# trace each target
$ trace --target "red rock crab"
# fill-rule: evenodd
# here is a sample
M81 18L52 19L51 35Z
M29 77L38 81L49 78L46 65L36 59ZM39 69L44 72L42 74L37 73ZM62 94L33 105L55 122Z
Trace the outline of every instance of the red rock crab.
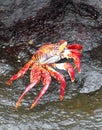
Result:
M20 103L28 91L34 87L41 81L42 81L43 85L43 87L40 92L35 99L30 108L31 109L35 107L39 100L46 92L50 85L51 81L51 76L55 78L60 84L60 100L62 101L64 97L64 93L66 86L66 82L63 74L60 73L55 70L55 68L68 71L69 74L72 82L73 82L75 78L74 77L74 69L77 68L79 73L80 71L80 62L82 47L82 45L78 44L67 45L67 41L63 40L62 40L59 42L54 44L48 43L47 43L39 48L33 55L30 61L29 61L20 69L18 73L12 76L7 82L8 86L9 85L13 82L12 81L17 79L23 76L29 68L30 67L31 67L30 80L30 84L26 87L24 91L18 100L16 104L16 109L17 109ZM67 59L72 58L74 61L75 66L74 67L69 63L68 62L62 63L56 63L60 60L65 58Z

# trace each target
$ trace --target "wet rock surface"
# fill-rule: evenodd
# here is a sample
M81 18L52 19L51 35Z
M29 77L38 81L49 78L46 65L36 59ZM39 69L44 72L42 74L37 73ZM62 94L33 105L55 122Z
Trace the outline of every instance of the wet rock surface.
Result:
M101 90L102 86L102 0L85 0L87 1L81 0L33 0L26 1L24 0L0 0L0 82L1 86L0 99L1 100L0 115L6 114L10 117L11 125L6 116L1 116L1 121L7 124L6 126L2 125L0 129L8 128L13 129L13 123L18 122L18 126L15 126L15 130L18 129L23 128L26 121L25 122L24 116L30 121L30 124L26 125L27 130L29 128L34 129L41 128L43 123L43 128L47 128L51 129L55 128L58 129L62 128L71 129L69 128L76 129L82 128L87 129L97 129L97 128L101 130L102 126L102 111L101 100L102 94ZM26 109L27 115L24 114L24 110L27 105L29 101L27 102L28 98L32 103L32 99L35 97L35 93L38 93L38 90L33 90L32 94L28 94L26 99L24 101L24 106L18 114L13 110L13 106L17 100L20 95L18 94L23 91L25 86L29 83L29 74L22 79L20 79L13 84L11 88L8 88L5 84L6 80L19 70L30 58L37 48L47 42L52 42L52 43L60 41L62 39L68 40L68 44L79 43L83 45L83 50L81 62L81 72L79 75L76 71L76 81L72 84L69 78L68 74L65 73L67 83L69 87L67 88L65 97L65 101L60 107L58 102L59 92L58 83L54 80L48 92L39 104L37 109L35 111L35 115L33 112L29 113ZM90 104L95 101L96 101L96 104L95 104L89 108L90 110L82 110L88 105L82 103L86 100L90 100ZM33 123L31 115L36 116L34 117L39 122L35 122L35 128L29 125ZM46 111L44 121L44 125L42 120L44 112L44 107ZM83 121L87 122L91 125L84 126ZM69 114L68 117L62 117L63 113L66 116L68 112ZM66 110L66 106L70 104L70 107L68 107L69 112ZM1 110L6 107L7 109L5 112ZM82 113L78 112L77 114L77 107ZM79 124L77 124L77 119L79 116ZM89 114L91 109L92 109L93 114ZM63 121L58 121L61 116ZM18 121L20 115L21 115L20 119L22 123ZM57 87L55 88L53 87L53 83ZM75 101L75 96L79 100ZM81 101L80 96L84 98ZM84 107L78 107L83 104ZM61 112L57 117L55 115ZM52 108L52 104L56 105ZM99 103L97 106L97 101L101 103ZM73 111L69 108L72 107ZM36 113L40 112L41 115ZM92 97L86 97L90 95ZM47 108L46 104L49 104ZM41 106L42 110L39 110ZM98 113L100 117L97 117ZM47 122L48 118L50 122ZM54 111L51 113L52 109ZM74 106L75 103L77 106ZM10 111L11 108L12 114ZM53 115L53 118L50 116ZM40 122L40 125L37 123ZM92 124L95 123L95 126ZM74 114L74 118L72 117ZM14 102L14 104L11 103Z
M56 42L62 39L64 39L68 41L68 43L75 43L77 42L82 44L84 49L83 51L82 64L82 77L83 79L85 74L85 77L83 86L91 86L86 83L84 82L90 82L88 83L93 82L95 77L88 81L87 78L91 76L91 73L97 73L96 75L101 75L101 72L102 50L101 44L102 40L102 13L101 15L102 8L101 1L93 2L89 1L83 2L84 1L78 2L69 0L61 1L62 0L54 1L55 0L47 1L45 0L40 3L41 2L35 1L31 2L33 1L26 2L22 0L20 1L10 1L8 0L4 2L1 1L1 16L0 37L1 43L0 45L2 54L1 55L1 60L8 53L9 55L9 59L13 54L14 58L18 59L17 55L21 55L18 57L24 58L28 57L27 55L33 54L33 53L37 48L37 46L39 46L46 42ZM98 89L102 86L101 77L100 80L92 83L94 87L92 91L96 90L98 86ZM31 39L33 41L32 45L28 44ZM96 82L101 82L97 84ZM90 4L87 3L89 2ZM22 52L25 51L27 52ZM96 77L97 80L97 76Z

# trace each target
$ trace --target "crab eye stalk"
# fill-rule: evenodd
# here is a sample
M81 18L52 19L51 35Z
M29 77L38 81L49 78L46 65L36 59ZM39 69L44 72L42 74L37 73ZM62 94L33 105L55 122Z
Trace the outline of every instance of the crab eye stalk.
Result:
M62 52L64 50L67 45L67 41L63 40L60 41L59 51Z

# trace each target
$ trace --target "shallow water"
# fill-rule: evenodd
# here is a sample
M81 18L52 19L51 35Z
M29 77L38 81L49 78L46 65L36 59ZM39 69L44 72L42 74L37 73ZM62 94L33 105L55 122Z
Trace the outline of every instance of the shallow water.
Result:
M66 90L66 99L62 102L59 101L58 97L58 93L52 91L56 91L54 89L52 90L50 89L47 93L40 101L38 105L33 110L29 110L29 107L31 103L34 98L34 93L29 93L23 101L21 105L18 110L15 110L15 103L17 100L20 94L19 94L21 90L20 86L22 86L21 82L20 81L17 83L13 84L13 86L9 88L5 85L4 84L0 84L0 90L1 88L0 95L0 129L3 130L7 130L5 129L11 130L15 129L16 130L25 130L32 129L30 130L39 129L64 129L77 130L81 129L90 130L101 130L102 126L102 90L99 91L91 95L85 94L77 94L76 96L72 96L72 98L68 98L68 92L70 95L70 91ZM58 86L58 85L59 84L55 85Z
M102 9L101 7L102 1L97 0L93 1L88 0L84 3L77 2L73 0L75 3L70 0L66 0L63 2L59 0L57 3L55 0L48 1L46 0L30 0L25 2L24 0L4 0L6 1L0 0L0 7L1 12L0 23L0 130L34 130L38 129L45 130L51 129L56 130L102 130L102 44L102 14ZM37 106L32 110L28 110L35 97L39 92L42 86L41 82L36 88L35 88L30 91L25 97L17 111L15 108L15 104L18 99L26 86L29 84L29 71L24 77L17 80L13 82L11 86L6 86L6 81L14 74L29 60L31 56L37 49L40 46L46 42L57 42L62 39L68 40L68 44L78 42L83 45L84 49L82 53L81 66L81 73L79 74L75 71L75 82L71 83L68 73L63 72L65 76L67 84L67 88L65 94L65 98L63 102L59 102L59 85L55 79L53 79L50 87L46 94L42 97ZM30 44L29 40L33 40L32 44ZM54 12L55 8L57 10Z

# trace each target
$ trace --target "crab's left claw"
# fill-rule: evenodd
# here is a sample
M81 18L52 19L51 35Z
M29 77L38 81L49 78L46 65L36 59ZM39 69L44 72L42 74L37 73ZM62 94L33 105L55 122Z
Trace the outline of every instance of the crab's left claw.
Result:
M79 74L81 70L80 65L80 60L81 56L82 46L79 44L75 44L67 46L66 50L64 51L63 56L68 59L68 58L72 58L74 60L75 66L74 68L78 68L78 70Z

